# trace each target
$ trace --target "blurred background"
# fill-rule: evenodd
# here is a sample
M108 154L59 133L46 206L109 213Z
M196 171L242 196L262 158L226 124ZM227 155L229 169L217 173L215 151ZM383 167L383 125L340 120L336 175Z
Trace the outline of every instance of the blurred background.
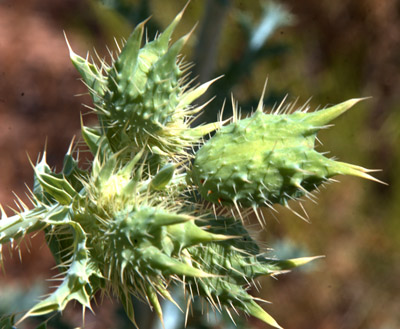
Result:
M339 183L331 184L319 193L317 205L309 201L304 204L312 223L307 223L281 207L275 217L266 212L267 229L257 235L261 242L281 256L326 255L311 266L274 279L262 278L262 289L253 294L273 302L264 306L286 329L400 329L400 176L398 172L400 158L400 2L396 0L303 0L284 0L271 2L266 0L192 0L175 34L176 38L188 33L197 22L197 27L184 51L185 60L194 63L193 74L199 83L224 74L213 86L205 100L217 95L200 120L213 121L227 98L225 114L229 115L231 93L237 99L244 114L255 109L267 77L268 85L265 101L268 109L288 95L287 102L297 101L299 107L308 101L311 109L341 102L350 98L372 96L333 122L336 126L320 132L319 137L323 144L318 148L346 162L383 170L375 175L390 185L383 185L350 177L338 177ZM93 119L82 104L91 104L88 95L76 97L86 91L70 61L63 34L64 30L74 51L82 56L95 48L101 57L108 56L106 45L115 50L114 38L126 38L137 23L152 15L147 27L149 39L164 28L186 4L186 0L0 0L0 202L11 215L15 194L25 201L27 188L32 186L33 172L28 157L34 162L46 148L49 165L60 167L72 137L80 134L80 113L84 113L84 119L87 124ZM39 234L22 244L21 263L17 253L6 252L5 270L0 276L0 315L25 310L53 284L47 280L57 273L50 253L43 243L43 237ZM117 302L100 298L94 306L95 317L90 311L86 312L85 328L132 328ZM71 304L60 317L56 316L49 321L48 328L73 328L81 326L81 309ZM188 324L188 328L232 328L232 324L222 316L203 316L197 311ZM147 305L139 305L138 320L144 329L159 329L161 325L146 312ZM183 328L183 318L166 304L166 329ZM238 318L237 328L266 328L259 320ZM43 319L26 320L19 328L35 328Z

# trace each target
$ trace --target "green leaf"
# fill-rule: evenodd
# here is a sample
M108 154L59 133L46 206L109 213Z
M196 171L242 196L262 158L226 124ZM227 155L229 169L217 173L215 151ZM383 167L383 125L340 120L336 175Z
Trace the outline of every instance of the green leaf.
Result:
M69 205L76 196L78 196L78 193L70 184L65 178L59 178L54 175L56 174L51 174L43 173L36 171L35 172L38 181L42 187L45 192L52 196L55 200L61 204L65 205Z
M176 170L176 165L174 164L169 163L162 167L152 179L150 185L151 188L155 190L160 190L164 189L166 185L170 182L174 174L175 168Z
M74 53L65 35L65 38L68 46L71 60L73 64L81 76L84 82L88 88L94 102L94 104L99 105L102 103L102 98L104 94L105 84L106 81L100 70L93 64L89 63L88 59L85 59Z
M49 297L37 304L29 310L19 322L23 321L27 317L47 314L56 311L62 311L71 300L76 300L82 305L90 309L90 300L96 289L90 286L90 278L92 275L97 276L101 276L100 272L91 261L89 252L86 246L86 234L78 223L71 221L62 221L57 219L48 221L53 225L62 225L67 224L71 226L74 235L73 246L73 250L71 260L62 283Z

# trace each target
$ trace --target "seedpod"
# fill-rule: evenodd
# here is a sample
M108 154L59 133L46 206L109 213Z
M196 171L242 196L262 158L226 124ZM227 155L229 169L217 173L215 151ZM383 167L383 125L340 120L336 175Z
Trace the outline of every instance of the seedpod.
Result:
M351 175L378 181L367 172L372 171L359 166L336 161L326 157L314 149L317 132L321 129L326 127L329 122L349 109L362 99L352 99L335 106L311 113L298 111L291 114L281 113L263 113L261 101L256 111L251 117L240 120L236 118L228 125L223 127L208 141L202 146L196 154L192 169L188 176L189 180L197 186L203 198L217 204L235 204L245 207L271 206L276 203L287 205L288 201L299 198L311 192L320 185L337 175Z

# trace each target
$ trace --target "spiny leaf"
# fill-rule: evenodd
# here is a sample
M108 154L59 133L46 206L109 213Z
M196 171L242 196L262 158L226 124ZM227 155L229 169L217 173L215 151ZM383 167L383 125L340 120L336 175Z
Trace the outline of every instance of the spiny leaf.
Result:
M99 276L98 272L91 262L86 245L86 235L79 224L69 221L50 220L52 225L69 224L73 228L74 236L74 246L71 263L69 266L62 283L51 295L31 308L19 322L23 321L27 317L47 314L56 311L62 311L71 300L76 300L85 307L91 308L90 304L90 300L92 296L88 294L87 288L90 284L90 277L93 275Z
M67 45L69 49L70 57L71 61L82 77L84 82L88 88L91 95L95 104L101 103L101 100L104 93L105 85L105 79L101 71L93 63L89 63L88 59L85 59L76 54L72 49L69 43L65 34L64 34Z
M252 301L246 304L246 312L255 317L272 326L276 328L282 328L277 322L275 319L259 306L256 302Z

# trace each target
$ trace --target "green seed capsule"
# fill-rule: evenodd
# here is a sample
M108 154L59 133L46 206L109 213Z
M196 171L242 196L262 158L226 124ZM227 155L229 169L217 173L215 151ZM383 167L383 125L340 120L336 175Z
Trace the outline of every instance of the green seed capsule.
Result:
M197 152L193 167L189 176L193 183L197 185L201 194L205 199L214 203L227 204L237 203L242 206L251 207L278 203L286 205L289 200L298 198L312 191L335 175L352 175L370 179L375 179L367 174L368 170L360 167L332 160L314 150L314 146L317 132L333 119L354 105L359 100L350 100L341 104L314 113L296 112L292 114L267 114L262 112L260 106L252 117L236 121L221 129Z
M145 21L138 25L125 43L117 57L110 65L104 62L100 63L101 69L73 52L70 47L70 56L73 63L89 88L102 129L113 152L124 150L128 152L135 151L146 147L152 152L164 157L184 153L184 149L192 144L199 138L215 129L214 125L191 130L189 123L192 116L201 111L202 106L192 108L191 103L203 94L213 81L208 82L196 88L188 89L183 77L185 69L179 59L179 54L190 36L190 32L174 43L170 44L171 37L182 16L181 12L167 28L154 40L146 43L142 46L145 27ZM92 151L97 148L93 144L93 132L86 129L84 136Z

